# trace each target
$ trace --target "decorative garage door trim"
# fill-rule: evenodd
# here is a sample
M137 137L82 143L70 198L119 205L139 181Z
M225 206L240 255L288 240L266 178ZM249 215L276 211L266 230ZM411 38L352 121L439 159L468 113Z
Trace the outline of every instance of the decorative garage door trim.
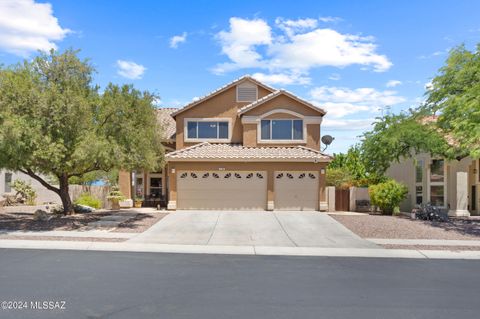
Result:
M267 201L267 173L264 171L180 171L177 176L177 209L219 210L262 210L266 209Z
M319 209L319 172L315 171L275 171L274 176L274 206L275 210L306 210L311 211Z

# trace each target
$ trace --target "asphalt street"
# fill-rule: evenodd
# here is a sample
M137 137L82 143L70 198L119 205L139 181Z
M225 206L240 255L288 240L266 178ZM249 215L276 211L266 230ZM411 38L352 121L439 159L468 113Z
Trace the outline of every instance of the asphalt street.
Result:
M320 257L299 257L179 254L0 249L0 300L4 309L0 309L0 318L227 318L327 318L332 319L393 318L476 318L480 312L480 261Z

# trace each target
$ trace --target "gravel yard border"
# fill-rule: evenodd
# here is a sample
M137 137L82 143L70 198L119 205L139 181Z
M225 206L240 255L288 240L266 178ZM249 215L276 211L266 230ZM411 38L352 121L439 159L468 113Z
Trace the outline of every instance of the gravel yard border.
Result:
M446 223L419 220L415 220L402 216L368 215L358 216L360 215L333 215L332 213L331 217L342 224L356 234L363 238L411 239L426 239L449 240L480 240L480 220L476 219L452 219Z

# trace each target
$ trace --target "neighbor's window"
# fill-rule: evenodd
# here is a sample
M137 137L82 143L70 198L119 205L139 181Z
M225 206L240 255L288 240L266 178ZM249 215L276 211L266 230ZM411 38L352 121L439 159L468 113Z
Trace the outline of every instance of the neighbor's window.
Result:
M432 160L431 169L431 173L430 178L431 182L443 182L444 180L444 160Z
M303 120L261 120L261 140L303 140Z
M440 159L433 159L430 168L430 201L432 205L437 206L445 206L445 164L444 160Z
M228 139L228 121L189 121L187 124L187 137L190 139Z
M423 181L424 161L422 160L418 160L418 161L415 168L415 172L416 190L416 204L422 204L423 202Z
M10 193L12 189L11 187L12 179L12 173L6 172L5 175L5 183L4 185L5 193Z

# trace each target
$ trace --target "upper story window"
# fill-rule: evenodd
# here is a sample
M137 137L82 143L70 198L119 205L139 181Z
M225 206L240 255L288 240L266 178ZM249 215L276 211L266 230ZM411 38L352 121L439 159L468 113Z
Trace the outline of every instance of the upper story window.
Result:
M283 119L275 120L271 120L261 120L261 132L260 136L261 140L267 141L271 140L278 141L282 140L285 141L304 141L304 129L303 120L299 120Z
M186 125L186 140L222 140L226 141L230 139L229 128L230 124L228 120L213 120L208 119L204 120L188 119Z
M258 98L258 92L257 85L254 84L250 82L244 82L239 84L238 84L236 88L237 102L252 102L257 100Z

